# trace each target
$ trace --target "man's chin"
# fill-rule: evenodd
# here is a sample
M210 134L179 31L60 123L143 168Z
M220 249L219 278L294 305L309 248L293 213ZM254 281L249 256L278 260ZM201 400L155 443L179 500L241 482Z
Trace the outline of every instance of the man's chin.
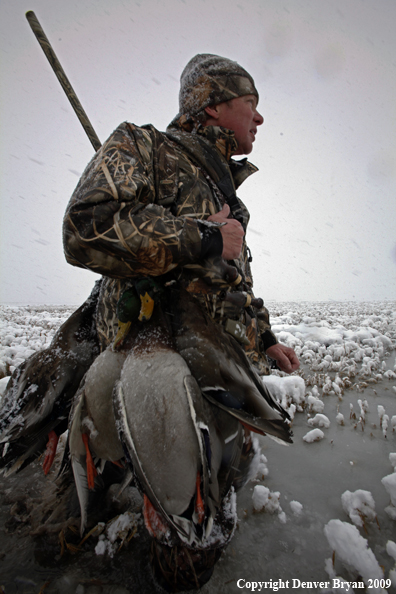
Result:
M233 155L237 155L239 156L244 155L248 155L252 152L253 148L253 143L255 141L248 138L243 142L238 142L238 147L236 151Z
M233 152L233 156L239 156L248 155L252 152L253 148L253 147L252 143L250 146L247 146L239 148L238 149L234 154Z

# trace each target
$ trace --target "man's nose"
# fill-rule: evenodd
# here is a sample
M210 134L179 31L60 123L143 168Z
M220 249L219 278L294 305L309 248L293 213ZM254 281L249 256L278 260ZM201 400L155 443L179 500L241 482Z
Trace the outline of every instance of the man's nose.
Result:
M258 125L262 125L264 121L264 119L262 115L257 111L256 110L254 118L254 122Z

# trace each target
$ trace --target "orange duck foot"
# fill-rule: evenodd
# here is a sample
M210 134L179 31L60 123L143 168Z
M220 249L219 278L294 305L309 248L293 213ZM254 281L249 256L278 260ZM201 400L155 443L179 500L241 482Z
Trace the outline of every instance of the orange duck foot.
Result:
M89 439L87 434L83 433L82 436L86 451L86 457L87 475L88 489L93 490L95 486L95 477L97 476L97 472L89 448Z
M144 493L144 503L143 510L144 520L146 528L151 536L160 540L163 535L168 531L168 527L163 521L160 515L156 510L147 496Z
M121 460L115 460L117 461L112 461L112 465L113 464L122 469L126 468L125 467Z
M55 457L58 442L59 438L53 429L48 435L48 440L46 448L45 457L43 463L43 469L45 476L49 473Z
M198 471L197 475L196 484L196 490L197 492L195 506L195 511L197 515L199 523L200 525L204 521L205 515L205 510L204 505L201 494L200 485L201 481L200 474Z

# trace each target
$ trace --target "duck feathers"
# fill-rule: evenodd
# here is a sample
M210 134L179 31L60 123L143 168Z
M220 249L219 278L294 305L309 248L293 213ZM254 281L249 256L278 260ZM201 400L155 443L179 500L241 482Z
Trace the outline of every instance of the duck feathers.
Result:
M93 318L100 287L96 286L87 301L69 317L56 333L48 349L34 354L15 370L9 381L0 410L0 445L6 446L0 459L0 468L8 468L8 474L21 469L45 449L48 433L53 430L59 435L67 429L67 420L72 400L85 373L99 352Z
M247 425L254 431L274 438L283 442L292 443L291 432L288 422L289 416L271 394L251 365L243 349L236 340L206 314L195 300L185 290L175 294L175 298L168 301L174 330L174 336L177 350L185 360L193 376L207 399Z

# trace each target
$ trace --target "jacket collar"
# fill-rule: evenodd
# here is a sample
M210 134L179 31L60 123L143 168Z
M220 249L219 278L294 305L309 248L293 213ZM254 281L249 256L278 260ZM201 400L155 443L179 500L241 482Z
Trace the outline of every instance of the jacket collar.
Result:
M236 189L251 175L259 169L245 158L240 160L235 160L231 156L236 149L238 145L233 131L219 126L203 126L199 124L191 128L190 122L184 122L183 117L171 122L166 131L167 135L181 144L194 155L197 160L201 161L201 165L208 169L208 163L206 159L202 163L199 146L201 144L198 140L203 139L212 147L215 147L222 158L223 163L229 166L233 180Z
M249 219L248 211L236 194L236 189L242 181L257 169L245 160L241 161L227 160L223 154L223 150L227 151L230 144L234 140L234 133L220 127L202 127L202 133L198 129L194 132L186 132L179 126L170 125L167 129L166 135L173 141L179 144L189 153L196 164L204 169L224 195L234 218L240 222L245 230Z

